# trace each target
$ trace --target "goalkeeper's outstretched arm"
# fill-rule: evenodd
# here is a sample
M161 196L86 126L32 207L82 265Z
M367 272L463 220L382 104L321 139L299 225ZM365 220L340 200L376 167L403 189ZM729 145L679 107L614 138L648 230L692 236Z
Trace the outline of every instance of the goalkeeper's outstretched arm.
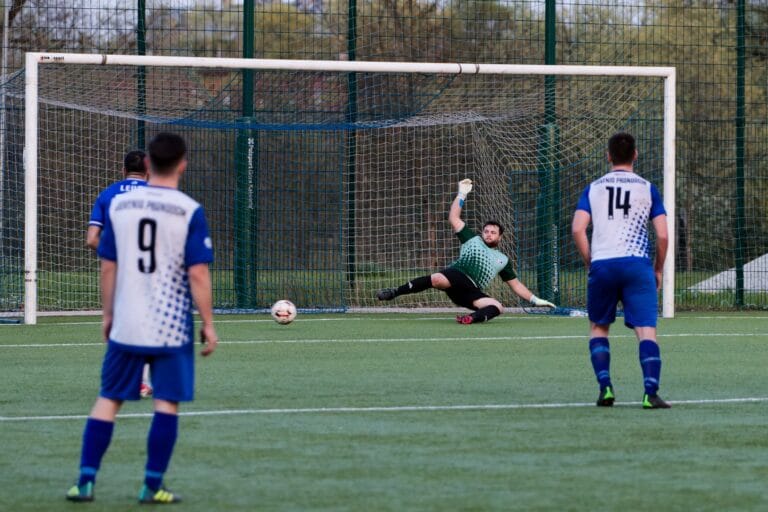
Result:
M555 304L537 297L521 282L516 278L505 282L509 285L513 292L521 298L529 302L534 306L556 308Z
M461 218L461 213L467 196L472 189L472 181L468 179L462 179L458 185L458 192L456 197L451 205L449 213L449 222L456 233L460 232L464 227L465 223Z

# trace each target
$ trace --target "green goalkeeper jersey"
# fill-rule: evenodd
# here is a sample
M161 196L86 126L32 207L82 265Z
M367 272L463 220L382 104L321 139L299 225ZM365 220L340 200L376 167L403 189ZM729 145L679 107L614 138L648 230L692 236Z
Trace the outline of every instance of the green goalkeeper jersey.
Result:
M459 270L470 278L480 289L484 289L497 274L506 282L517 277L513 269L508 257L498 250L488 247L480 235L466 226L456 234L462 243L459 258L449 267Z

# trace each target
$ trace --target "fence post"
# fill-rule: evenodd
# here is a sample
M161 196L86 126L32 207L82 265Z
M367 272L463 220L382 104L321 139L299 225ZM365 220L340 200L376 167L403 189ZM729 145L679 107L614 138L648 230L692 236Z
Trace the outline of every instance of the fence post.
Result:
M136 143L136 147L144 149L146 144L145 121L140 118L146 114L146 66L138 66L136 73L137 101L137 112L140 117L137 121ZM137 0L137 55L146 55L146 0Z
M736 151L736 186L735 233L736 237L735 258L735 307L744 307L744 267L745 261L744 246L746 238L745 227L745 178L744 174L745 154L745 59L746 55L745 46L745 0L738 0L737 11L737 36L736 47L737 51L736 92L735 135Z
M259 134L258 130L240 126L237 130L235 154L235 163L237 188L234 195L235 205L235 229L233 282L235 290L236 307L242 309L256 308L257 289L258 255L258 207L257 203L259 170ZM243 29L242 58L254 58L255 9L254 0L243 0ZM253 98L254 81L252 69L242 69L242 117L237 120L244 125L255 124Z
M539 146L539 173L540 192L537 208L537 231L540 242L537 269L537 292L541 297L559 303L559 260L560 220L553 205L559 204L559 170L555 167L558 136L558 131L556 115L556 76L547 74L544 78L544 122L540 129ZM545 65L556 65L556 0L546 0L545 7Z
M357 98L358 94L357 73L351 72L347 76L348 86L348 101L346 115L346 121L348 128L346 134L346 166L345 170L348 180L348 187L346 201L346 208L348 221L346 246L347 260L347 274L350 285L354 285L355 279L356 261L355 246L356 242L355 231L355 197L356 175L356 131L352 125L357 122L358 118ZM357 0L348 0L347 52L348 60L356 61L357 31Z

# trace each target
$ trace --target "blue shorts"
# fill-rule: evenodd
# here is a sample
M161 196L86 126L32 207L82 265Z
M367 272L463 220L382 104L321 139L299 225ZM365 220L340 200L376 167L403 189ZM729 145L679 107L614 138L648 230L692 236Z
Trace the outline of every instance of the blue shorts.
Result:
M616 318L616 310L618 302L623 302L625 325L630 328L641 327L657 327L658 300L655 277L651 261L647 258L629 257L597 261L592 263L589 271L587 297L587 307L589 320L599 325L612 324Z
M159 354L150 354L134 352L122 345L110 341L103 362L101 380L100 396L106 398L119 401L140 399L140 387L142 380L143 367L145 363L150 364L150 375L153 388L153 398L174 402L192 401L194 397L194 347L191 342L177 351Z

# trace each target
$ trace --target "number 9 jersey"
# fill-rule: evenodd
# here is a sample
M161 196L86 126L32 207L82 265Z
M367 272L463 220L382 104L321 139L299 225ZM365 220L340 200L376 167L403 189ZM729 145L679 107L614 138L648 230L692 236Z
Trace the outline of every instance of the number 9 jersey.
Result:
M577 210L584 210L590 214L592 223L591 254L591 261L630 257L649 258L648 220L666 213L659 192L653 184L633 172L619 170L615 170L594 181L583 191L577 206Z
M113 320L109 340L135 352L152 353L172 352L194 341L192 303L187 270L192 265L213 262L212 244L202 206L179 190L165 187L147 186L116 196L111 203L97 253L100 258L117 262L117 268Z

